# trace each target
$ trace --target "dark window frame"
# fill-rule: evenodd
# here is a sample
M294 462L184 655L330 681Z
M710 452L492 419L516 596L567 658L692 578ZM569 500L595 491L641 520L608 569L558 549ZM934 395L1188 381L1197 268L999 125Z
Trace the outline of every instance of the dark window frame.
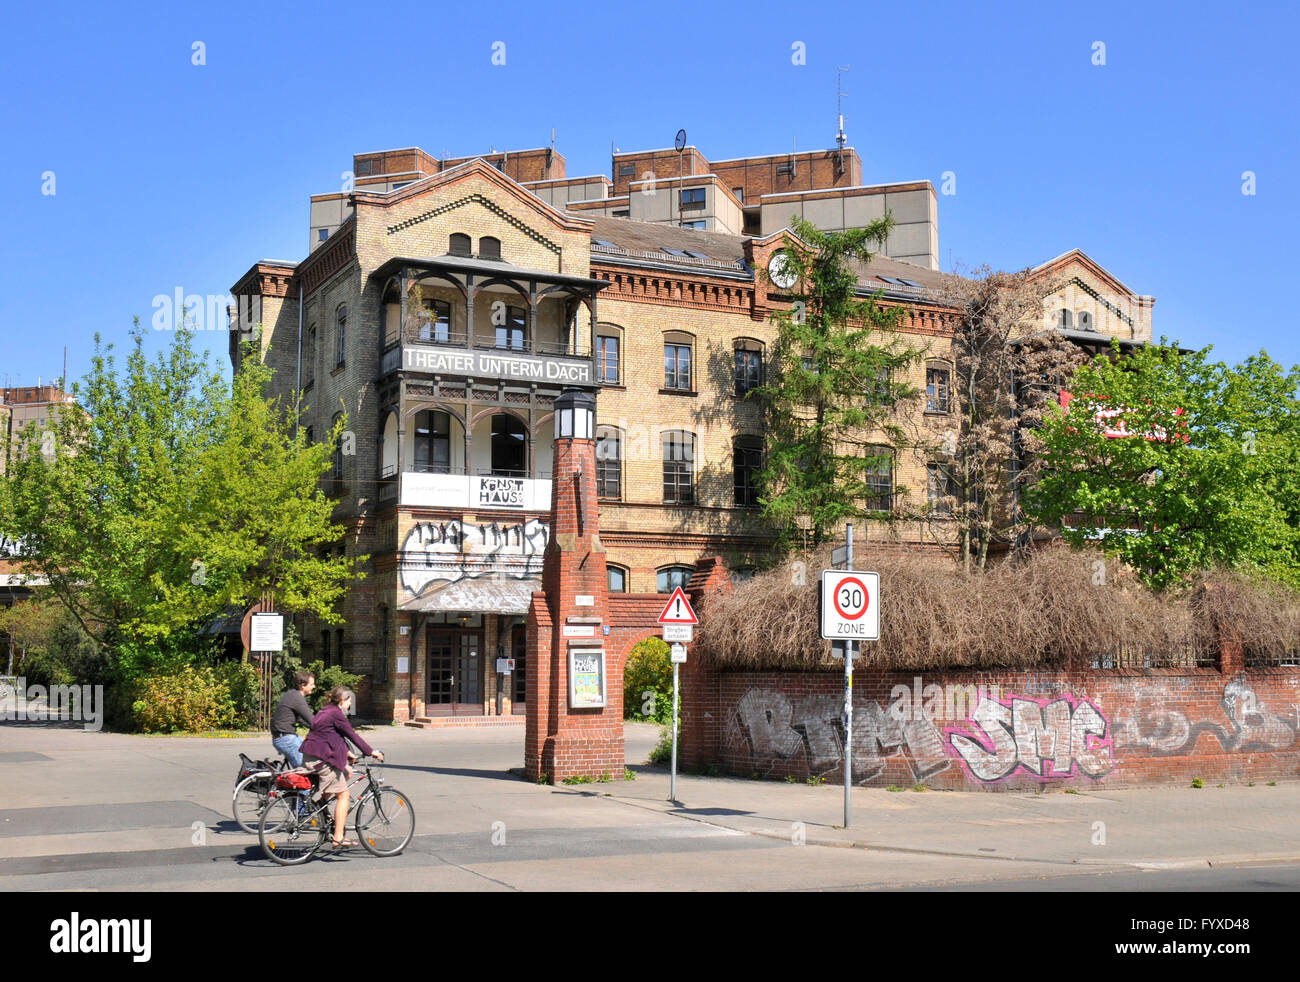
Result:
M695 435L687 431L669 430L660 435L663 461L663 500L665 504L678 505L695 505L695 458L694 453Z
M741 436L733 440L733 500L736 507L743 508L760 508L758 475L762 467L763 447L758 438Z
M664 389L689 392L693 391L693 370L694 366L693 343L666 339L664 343L665 382ZM682 366L682 351L685 351L685 367Z
M596 428L596 471L598 500L622 501L622 464L623 434L617 427L599 424Z
M597 381L603 384L619 384L621 376L621 336L613 333L597 333ZM609 366L608 350L612 346L613 373L611 378L607 370Z
M927 363L926 368L926 413L946 415L952 413L952 368L945 363ZM941 374L944 378L941 384L936 376Z

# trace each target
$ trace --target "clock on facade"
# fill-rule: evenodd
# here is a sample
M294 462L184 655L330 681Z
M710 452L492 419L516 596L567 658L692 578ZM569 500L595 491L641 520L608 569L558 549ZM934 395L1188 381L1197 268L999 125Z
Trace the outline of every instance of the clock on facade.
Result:
M767 267L769 276L773 283L780 289L788 289L796 283L797 276L788 258L784 252L776 252L770 259Z

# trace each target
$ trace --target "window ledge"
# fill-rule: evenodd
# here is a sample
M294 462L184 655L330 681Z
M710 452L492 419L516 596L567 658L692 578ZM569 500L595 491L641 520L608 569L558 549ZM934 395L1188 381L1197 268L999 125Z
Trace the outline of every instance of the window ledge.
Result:
M626 390L627 386L625 384L612 382L600 382L599 385L605 389Z
M330 375L333 377L338 375L343 372L346 368L346 363L340 363L334 368L330 371Z
M679 389L661 388L658 393L662 394L692 397L698 397L698 390L693 390Z
M952 410L930 410L928 409L924 411L923 415L927 416L944 417L949 417L953 415Z

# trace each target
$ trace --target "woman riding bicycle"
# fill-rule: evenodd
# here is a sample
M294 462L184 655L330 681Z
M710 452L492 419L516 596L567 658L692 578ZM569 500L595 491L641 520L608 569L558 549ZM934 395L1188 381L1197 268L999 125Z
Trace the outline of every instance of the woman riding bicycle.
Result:
M346 779L350 774L349 759L355 757L348 750L346 741L350 741L366 755L372 755L382 762L383 754L372 749L356 732L346 719L353 693L343 686L337 686L329 693L329 703L316 713L310 732L301 747L305 771L318 775L320 792L323 800L335 797L333 845L337 848L358 845L344 836L349 800Z

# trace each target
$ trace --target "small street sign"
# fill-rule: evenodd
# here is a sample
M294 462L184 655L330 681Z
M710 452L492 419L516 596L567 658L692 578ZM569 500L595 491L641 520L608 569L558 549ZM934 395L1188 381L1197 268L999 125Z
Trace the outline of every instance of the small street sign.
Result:
M874 572L827 570L821 573L821 636L825 639L858 641L879 639L879 575Z
M832 548L832 555L831 560L832 566L838 569L843 568L847 565L848 559L848 553L847 546L841 546Z
M673 592L658 618L658 624L698 624L698 619L687 597L679 585Z
M689 624L671 624L663 624L663 639L668 642L686 642L688 643L693 641L693 625Z
M684 664L687 660L687 650L685 644L673 644L670 649L671 661L672 664Z

